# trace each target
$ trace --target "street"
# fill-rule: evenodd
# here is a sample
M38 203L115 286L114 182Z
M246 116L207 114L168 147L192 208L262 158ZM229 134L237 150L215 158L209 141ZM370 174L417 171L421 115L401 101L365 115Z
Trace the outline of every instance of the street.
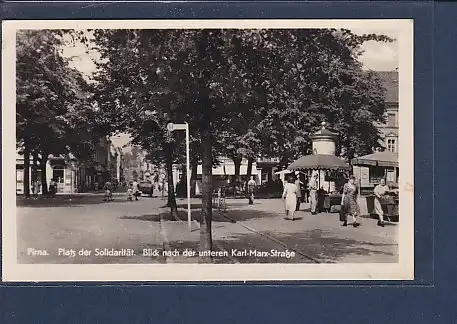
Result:
M22 197L17 200L18 247L18 263L25 263L122 264L149 263L198 263L199 229L198 220L200 216L201 199L192 199L192 227L190 231L187 222L187 200L178 198L179 221L170 219L169 208L161 208L167 202L161 198L141 197L139 201L128 202L123 193L115 194L113 202L105 203L101 194L65 196L25 201ZM362 226L358 228L342 227L337 214L321 213L313 217L306 209L306 203L296 215L299 219L293 222L285 220L281 199L259 199L249 206L246 199L228 199L226 212L214 209L212 226L213 240L213 250L212 255L214 263L379 263L398 262L398 226L395 222L383 228L376 226L376 220L365 218L361 220Z

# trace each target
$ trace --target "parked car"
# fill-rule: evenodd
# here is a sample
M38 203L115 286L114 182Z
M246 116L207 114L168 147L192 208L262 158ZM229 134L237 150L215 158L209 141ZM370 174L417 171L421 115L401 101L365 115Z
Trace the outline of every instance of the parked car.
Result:
M139 185L139 189L143 195L144 194L149 195L151 198L153 195L153 189L154 187L152 183L150 182L140 182Z

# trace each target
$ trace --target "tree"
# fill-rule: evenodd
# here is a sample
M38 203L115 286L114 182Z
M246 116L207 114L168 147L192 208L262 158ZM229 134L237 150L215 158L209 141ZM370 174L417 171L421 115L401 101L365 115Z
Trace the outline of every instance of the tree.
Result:
M314 30L258 30L258 39L255 43L256 52L247 57L255 59L243 65L247 74L252 75L253 103L258 105L256 124L248 128L254 143L261 143L261 154L273 157L280 157L284 165L301 155L311 153L311 142L309 136L318 129L321 121L328 121L334 131L338 132L340 136L338 147L342 155L349 159L355 154L364 152L369 148L376 146L379 135L373 123L383 121L384 104L383 93L378 80L370 73L364 72L358 58L360 54L360 45L367 40L391 41L388 37L372 35L357 36L347 30L319 29Z
M104 62L100 64L100 73L97 77L98 85L97 100L106 117L106 123L113 131L121 129L126 130L133 134L134 141L149 150L153 149L156 156L167 161L168 170L176 147L176 136L171 137L164 129L168 121L178 122L183 120L190 121L192 137L198 137L201 144L201 149L203 168L203 183L202 187L203 201L201 225L202 233L202 249L211 249L210 225L211 221L211 171L213 163L213 144L214 131L227 120L223 104L224 97L220 97L217 93L223 93L222 84L228 80L226 59L220 60L225 54L219 31L134 30L108 31L96 31L95 42L100 49L101 56ZM212 118L216 115L224 116L220 120Z
M148 152L149 157L157 164L166 163L169 187L168 194L168 204L173 215L177 217L177 210L172 173L171 175L174 150L174 140L166 131L166 124L171 118L172 112L169 108L170 101L169 90L161 86L160 72L150 59L154 57L156 49L150 46L148 37L154 37L158 40L162 39L160 33L154 34L132 30L121 30L117 31L105 30L96 30L94 34L94 41L100 52L103 62L98 63L100 71L95 78L96 84L95 91L98 104L104 115L104 124L111 133L121 130L132 134L132 144L139 145Z
M62 57L61 48L66 42L63 37L66 32L59 30L26 30L17 33L17 58L16 65L17 77L16 81L17 91L17 129L16 136L19 149L24 155L25 195L29 197L29 187L28 178L30 154L40 159L43 193L47 192L46 173L46 164L49 154L59 155L71 153L81 159L89 158L94 151L94 138L97 134L96 115L87 95L88 87L80 72L69 67L69 60Z
M374 145L379 136L371 123L382 120L384 109L382 91L375 88L376 81L371 74L364 73L357 59L360 54L360 44L367 40L390 41L377 35L355 36L350 31L328 29L296 30L95 30L95 42L99 47L103 62L100 66L101 71L97 78L99 90L97 101L106 118L106 123L113 130L127 130L133 134L134 140L160 161L166 161L168 166L182 155L180 135L167 133L164 126L169 122L190 122L193 147L202 163L202 191L201 250L212 249L211 230L212 208L212 167L215 163L214 156L225 154L239 161L243 155L249 158L251 164L258 155L280 157L283 163L310 151L310 135L325 118L340 135L339 148L347 158Z

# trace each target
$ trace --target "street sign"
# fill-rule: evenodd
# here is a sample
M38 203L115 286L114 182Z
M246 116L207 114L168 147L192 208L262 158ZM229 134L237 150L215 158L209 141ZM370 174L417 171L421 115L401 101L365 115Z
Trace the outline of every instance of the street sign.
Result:
M170 132L177 130L186 130L187 128L187 124L180 124L168 123L167 126L167 130Z

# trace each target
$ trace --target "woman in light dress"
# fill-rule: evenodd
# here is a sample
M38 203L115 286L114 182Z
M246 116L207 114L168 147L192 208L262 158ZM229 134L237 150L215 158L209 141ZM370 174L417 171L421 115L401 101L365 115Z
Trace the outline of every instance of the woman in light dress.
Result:
M384 212L382 206L382 201L386 195L389 191L389 187L386 184L385 179L381 179L380 183L374 188L374 193L375 197L374 202L375 211L379 218L377 225L383 227L384 227Z
M297 200L297 195L298 189L294 182L295 182L293 178L294 177L289 176L285 184L284 185L284 189L283 193L282 198L284 201L285 205L286 215L285 219L288 220L294 220L294 214L296 210Z
M342 203L342 208L345 215L345 219L342 226L347 226L347 217L351 214L353 221L352 226L357 227L361 224L357 222L357 217L360 213L360 210L357 201L358 189L355 183L355 177L351 176L348 181L344 186L343 190Z

